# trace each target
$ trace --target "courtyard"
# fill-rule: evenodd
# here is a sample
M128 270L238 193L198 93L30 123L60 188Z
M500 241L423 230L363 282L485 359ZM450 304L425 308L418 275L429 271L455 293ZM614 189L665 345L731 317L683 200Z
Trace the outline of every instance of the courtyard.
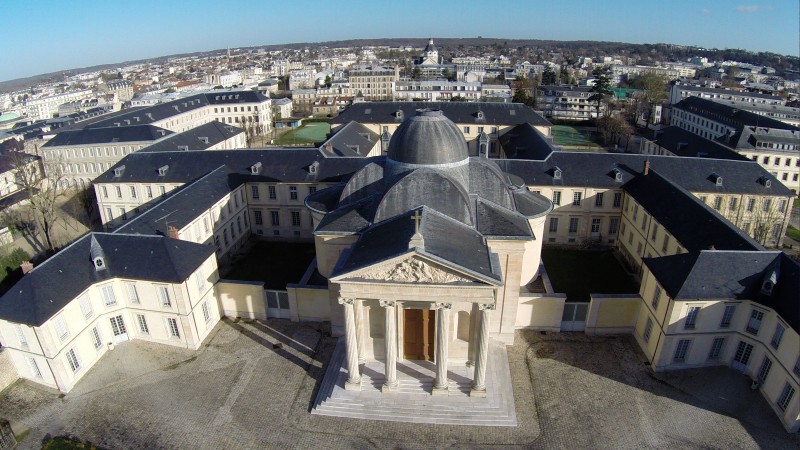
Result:
M568 301L589 301L591 293L606 294L633 294L638 292L639 285L633 277L626 272L616 257L613 249L591 250L578 250L569 248L545 247L542 251L542 257L546 270L554 289L558 293L566 293Z
M298 128L293 128L286 132L277 136L274 140L273 145L287 145L312 144L324 141L331 128L329 122L306 122Z
M748 378L725 367L653 375L631 337L590 337L580 334L557 334L518 330L515 344L507 349L519 426L512 428L415 424L348 419L311 415L309 411L337 338L327 337L327 324L289 322L284 320L236 321L224 319L197 352L138 341L124 343L105 356L70 393L63 395L28 382L18 382L0 394L0 416L9 419L17 435L24 436L19 449L39 448L46 437L69 435L105 448L403 448L484 447L636 449L645 448L799 448L800 436L787 434L759 392L750 390Z
M314 243L299 243L268 241L262 241L253 239L246 254L221 270L221 278L246 281L264 281L266 289L285 290L288 283L298 283L316 255Z

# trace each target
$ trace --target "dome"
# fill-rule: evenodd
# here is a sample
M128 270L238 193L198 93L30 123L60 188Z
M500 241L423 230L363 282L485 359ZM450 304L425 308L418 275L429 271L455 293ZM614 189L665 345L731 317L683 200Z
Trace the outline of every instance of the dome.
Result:
M438 165L443 164L466 163L469 157L466 141L457 126L451 121L439 110L422 109L417 111L416 115L405 120L394 133L389 144L388 159L400 163L414 165Z

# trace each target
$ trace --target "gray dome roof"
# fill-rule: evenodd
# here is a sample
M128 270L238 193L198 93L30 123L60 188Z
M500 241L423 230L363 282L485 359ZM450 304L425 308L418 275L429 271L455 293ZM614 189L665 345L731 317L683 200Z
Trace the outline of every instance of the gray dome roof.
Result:
M407 164L424 165L450 164L467 161L469 157L466 142L458 127L439 110L422 109L417 111L416 116L407 118L398 128L393 135L389 145L388 158L393 161Z

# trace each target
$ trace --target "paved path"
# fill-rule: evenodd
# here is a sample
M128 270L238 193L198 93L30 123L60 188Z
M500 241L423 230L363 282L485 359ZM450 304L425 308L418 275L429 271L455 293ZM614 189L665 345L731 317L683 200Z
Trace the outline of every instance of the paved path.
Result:
M348 419L310 415L309 410L336 340L325 335L327 325L271 320L266 323L222 321L200 351L170 348L138 341L120 345L89 372L73 391L62 397L49 390L22 381L0 394L0 416L10 419L17 434L29 430L20 448L39 448L43 437L69 434L108 448L244 448L483 448L496 445L517 448L799 448L800 436L786 434L761 395L751 391L745 377L728 369L698 370L655 376L642 363L643 357L630 338L591 338L578 334L541 334L537 332L519 332L508 354L519 426L514 428L427 425ZM283 348L272 348L281 341Z

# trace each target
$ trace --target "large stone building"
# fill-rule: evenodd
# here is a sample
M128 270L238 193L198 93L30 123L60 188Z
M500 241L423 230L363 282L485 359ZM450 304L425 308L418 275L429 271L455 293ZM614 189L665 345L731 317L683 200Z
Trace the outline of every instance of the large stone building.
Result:
M415 375L432 384L431 394L464 395L464 391L444 388L467 381L474 397L508 397L489 381L503 361L485 353L513 342L514 329L583 330L589 334L631 334L638 341L654 371L725 365L751 377L788 431L800 429L800 334L798 264L778 251L768 250L745 232L745 223L767 230L769 246L778 244L787 219L791 192L754 161L643 155L559 152L529 120L507 126L498 143L507 159L488 159L485 152L471 152L463 126L470 120L446 111L421 110L397 120L386 110L367 123L347 125L389 138L378 157L342 156L326 149L141 152L128 155L98 179L94 189L138 193L122 200L142 209L111 235L97 234L83 238L28 274L21 286L0 299L0 339L19 356L14 359L19 376L52 385L37 374L26 355L51 368L65 392L94 361L95 329L102 336L121 336L116 307L126 308L121 323L134 323L142 313L151 331L156 314L167 344L182 321L158 309L163 302L159 284L185 286L174 303L191 327L178 330L182 345L196 346L207 329L190 323L215 323L215 311L184 284L202 264L202 276L211 282L216 261L205 263L215 250L221 264L249 238L314 240L317 257L299 283L288 286L274 308L260 286L252 292L217 281L213 291L217 312L236 317L331 321L333 334L343 336L343 358L331 361L333 376L345 374L351 391L373 390L375 381L393 391L401 363L428 359L433 375ZM641 282L637 295L591 295L580 321L564 295L528 282L546 274L538 260L543 244L581 245L588 241L616 248ZM152 259L109 261L109 273L95 268L97 248L127 258L126 246L104 239L146 242L201 254L166 281L149 274ZM149 307L112 303L99 314L106 281L124 283L145 281ZM38 277L57 276L70 267L85 267L81 289L31 291ZM771 227L756 221L765 204L784 210ZM34 333L51 347L32 352ZM149 187L155 195L145 201L138 194ZM83 309L86 288L91 308ZM39 311L34 321L24 312Z

